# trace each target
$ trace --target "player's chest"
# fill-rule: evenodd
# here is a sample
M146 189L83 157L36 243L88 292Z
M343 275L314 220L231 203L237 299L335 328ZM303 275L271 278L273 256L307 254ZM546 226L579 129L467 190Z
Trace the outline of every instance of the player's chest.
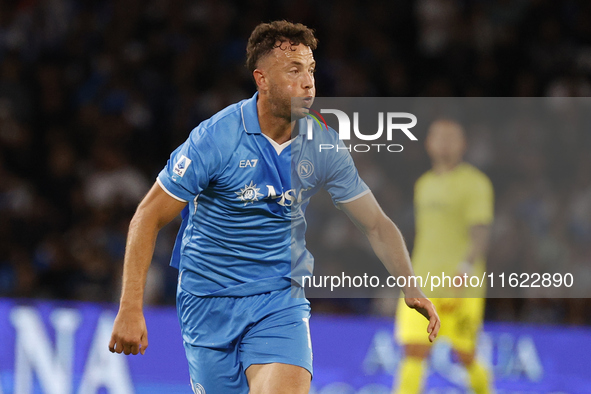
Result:
M448 179L444 177L430 180L430 182L426 182L417 189L417 193L415 200L419 211L428 214L451 215L460 215L465 204L465 200L463 197L463 188L452 179Z
M211 186L213 191L228 204L240 207L254 206L267 203L284 207L291 207L309 198L309 192L312 188L309 184L303 187L300 178L297 174L297 168L292 163L291 146L286 146L279 151L263 140L255 144L251 144L238 147L231 157L221 174Z

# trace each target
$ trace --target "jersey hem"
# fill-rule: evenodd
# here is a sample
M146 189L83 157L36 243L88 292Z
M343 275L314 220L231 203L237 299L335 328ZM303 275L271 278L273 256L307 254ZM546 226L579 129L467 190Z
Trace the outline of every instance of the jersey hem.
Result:
M203 292L203 288L207 286L211 281L201 279L198 275L191 271L183 270L182 280L179 285L181 289L198 297L243 297L256 295L290 288L291 284L290 280L284 276L271 277L243 283L210 291ZM199 289L202 291L195 291L190 289Z

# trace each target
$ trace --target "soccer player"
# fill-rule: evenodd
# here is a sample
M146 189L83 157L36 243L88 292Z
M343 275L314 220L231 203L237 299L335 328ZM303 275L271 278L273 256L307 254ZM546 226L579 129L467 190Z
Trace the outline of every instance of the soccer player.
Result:
M311 30L301 24L278 21L256 26L247 45L247 65L256 83L257 91L253 97L227 107L195 128L185 143L176 149L154 185L140 204L130 224L124 264L122 296L109 347L112 352L143 355L148 345L147 331L142 309L144 286L158 230L182 212L183 218L171 264L179 268L177 307L194 392L212 394L245 393L308 393L312 373L312 353L309 327L310 305L304 297L292 296L292 289L301 290L301 276L310 275L314 260L305 247L305 227L304 212L311 195L321 188L328 190L337 206L345 212L368 237L377 255L394 275L413 275L409 257L398 229L385 215L358 174L350 155L345 149L332 153L318 153L319 143L339 143L337 133L315 126L313 139L306 138L306 115L315 95L313 50L317 42ZM428 338L433 341L439 329L439 318L431 303L418 288L406 288L406 303L428 319ZM305 164L305 173L292 170L292 162ZM291 96L300 99L292 106Z
M444 272L448 276L462 275L482 275L489 238L489 228L493 218L493 189L488 177L471 165L462 161L466 148L465 134L461 124L448 120L437 120L430 126L426 140L426 150L432 162L432 169L420 177L415 186L416 239L412 259L416 275L425 277L429 271L433 275ZM471 289L465 293L457 292L457 298L433 298L443 325L439 335L448 337L456 354L468 371L470 385L476 394L491 393L487 369L475 358L476 341L482 326L486 289ZM396 323L396 335L400 343L404 345L405 355L399 368L396 394L416 394L421 392L425 378L425 362L432 345L418 334L421 322L403 308L398 307ZM447 296L453 290L446 288Z

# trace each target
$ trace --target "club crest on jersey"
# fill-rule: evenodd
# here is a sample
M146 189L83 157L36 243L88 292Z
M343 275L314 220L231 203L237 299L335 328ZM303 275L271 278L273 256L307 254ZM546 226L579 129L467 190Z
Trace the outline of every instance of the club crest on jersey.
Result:
M174 174L172 178L175 181L177 181L184 176L185 173L190 164L191 164L192 160L183 155L182 154L179 160L178 160L174 166L173 171Z
M259 200L260 197L264 197L264 195L259 192L260 190L254 182L255 181L251 181L249 185L245 185L245 187L240 189L240 192L235 192L238 196L237 198L244 202L244 207L249 203L253 203Z
M313 173L314 171L314 167L312 163L308 160L303 160L301 161L300 161L297 167L298 175L303 179L310 177Z

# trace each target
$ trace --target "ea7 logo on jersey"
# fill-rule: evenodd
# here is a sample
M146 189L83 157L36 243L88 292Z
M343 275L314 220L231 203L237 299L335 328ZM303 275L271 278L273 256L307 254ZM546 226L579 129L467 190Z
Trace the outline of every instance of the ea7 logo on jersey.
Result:
M183 155L181 155L180 159L177 161L173 169L173 173L176 175L173 175L173 180L177 181L179 177L182 178L190 164L191 164L192 160Z
M255 167L257 165L258 159L252 159L250 160L240 160L239 164L239 168Z

